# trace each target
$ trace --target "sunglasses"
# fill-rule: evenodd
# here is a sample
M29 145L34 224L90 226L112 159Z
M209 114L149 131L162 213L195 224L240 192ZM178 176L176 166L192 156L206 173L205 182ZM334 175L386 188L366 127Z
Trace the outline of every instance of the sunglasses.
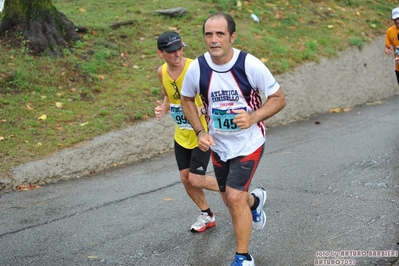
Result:
M175 82L174 80L171 84L173 87L175 91L174 95L173 93L173 97L175 100L179 100L180 98L179 88L178 88L176 83Z

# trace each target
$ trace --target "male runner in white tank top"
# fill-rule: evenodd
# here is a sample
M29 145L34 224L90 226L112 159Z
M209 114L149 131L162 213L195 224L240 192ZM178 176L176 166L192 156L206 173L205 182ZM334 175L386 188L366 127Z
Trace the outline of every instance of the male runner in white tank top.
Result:
M259 230L265 226L266 220L264 209L266 198L266 191L262 188L257 188L248 193L253 176L263 153L266 134L264 120L279 112L285 105L285 97L279 85L266 66L258 59L252 55L231 47L236 38L235 23L230 15L222 13L216 13L207 18L203 25L203 33L208 52L196 59L190 64L183 82L182 101L183 112L198 136L198 147L204 151L211 149L211 157L216 177L224 202L227 206L233 223L236 240L236 254L231 266L255 266L254 259L248 250L251 228ZM205 107L209 132L200 123L194 101L196 93L199 93ZM260 94L264 94L267 100L263 105Z

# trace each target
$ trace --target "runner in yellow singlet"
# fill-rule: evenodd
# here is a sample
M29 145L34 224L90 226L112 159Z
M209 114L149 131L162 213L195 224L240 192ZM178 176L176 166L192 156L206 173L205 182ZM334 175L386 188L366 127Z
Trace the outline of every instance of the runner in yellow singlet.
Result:
M181 104L181 90L184 77L189 64L194 60L183 57L183 47L186 46L177 32L167 31L160 35L157 42L158 47L157 54L166 61L164 64L158 68L158 76L165 94L163 102L157 101L157 105L155 108L156 119L160 120L169 111L175 121L174 142L174 149L181 180L189 196L201 211L196 221L191 227L192 232L202 232L211 227L216 226L215 216L208 204L203 189L215 191L219 191L216 179L214 177L205 175L210 157L210 151L203 152L197 147L198 143L197 134L185 118L182 111ZM202 112L202 102L198 94L194 102L198 108L198 114L204 129L207 130L207 125L204 114Z

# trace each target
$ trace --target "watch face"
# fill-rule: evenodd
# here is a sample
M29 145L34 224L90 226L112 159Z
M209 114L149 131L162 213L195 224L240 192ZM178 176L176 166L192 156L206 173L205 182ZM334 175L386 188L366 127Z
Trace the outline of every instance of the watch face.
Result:
M201 109L202 114L206 114L206 109L204 108Z

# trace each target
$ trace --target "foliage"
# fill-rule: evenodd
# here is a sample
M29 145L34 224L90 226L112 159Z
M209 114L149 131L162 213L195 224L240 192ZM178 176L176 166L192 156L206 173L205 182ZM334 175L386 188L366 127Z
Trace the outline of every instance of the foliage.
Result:
M0 174L20 164L43 158L68 147L72 147L99 135L131 126L153 116L156 100L161 99L160 85L156 75L156 68L164 62L156 54L156 37L165 30L177 30L189 46L185 51L185 56L194 58L206 51L202 36L202 23L208 15L218 10L228 12L235 18L237 25L237 38L235 47L249 52L262 59L274 74L283 73L309 61L317 61L322 57L332 57L351 46L362 47L376 37L382 35L391 23L390 18L391 9L396 5L391 1L381 0L305 0L241 1L241 8L236 5L240 1L218 0L197 1L171 0L137 1L127 0L53 0L54 6L77 25L91 29L71 51L65 51L63 58L54 58L44 55L39 57L31 55L21 38L17 39L5 35L0 38L0 146ZM157 14L155 10L179 7L187 8L187 14L180 18L167 17ZM130 20L134 23L116 28L110 28L111 23ZM252 20L250 13L256 14L260 19L260 24Z

